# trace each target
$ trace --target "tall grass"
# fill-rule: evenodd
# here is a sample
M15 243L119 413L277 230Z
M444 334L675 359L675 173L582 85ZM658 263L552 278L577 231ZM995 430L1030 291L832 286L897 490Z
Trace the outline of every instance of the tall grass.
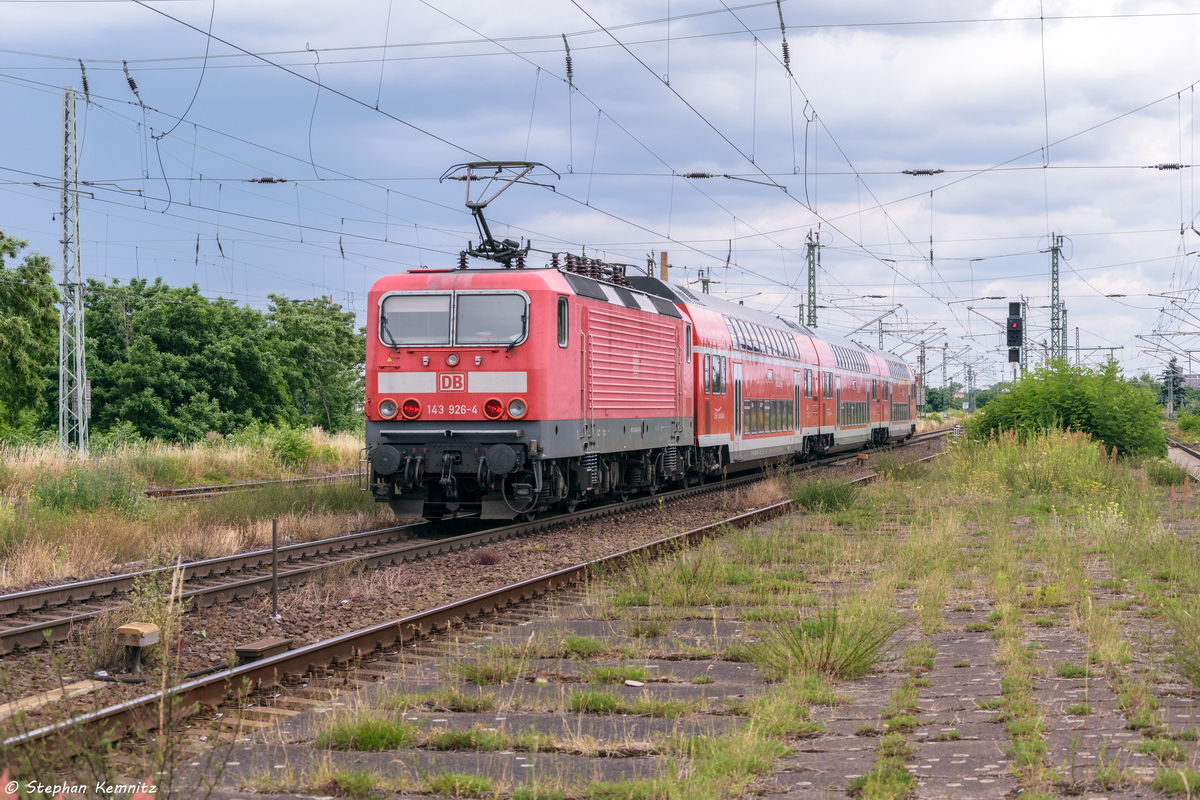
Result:
M38 477L85 468L85 464L100 472L117 472L147 486L177 487L350 472L356 469L362 442L359 436L349 433L330 434L318 429L303 431L269 428L183 446L137 439L100 444L92 449L90 461L80 463L63 459L55 444L0 447L0 493L14 498L22 496Z
M751 658L769 680L795 677L820 677L835 680L860 678L885 657L890 639L908 623L903 617L890 611L875 611L867 609L849 609L832 606L820 609L815 617L796 624L777 625L764 634L760 642L751 649Z
M316 430L295 433L308 444L292 452L309 452L306 464L288 466L278 452L278 432L264 431L256 441L245 435L184 447L137 441L113 444L92 460L75 462L62 461L55 447L0 448L0 586L13 587L47 579L89 576L112 569L127 569L134 562L215 557L270 544L271 518L278 518L285 540L306 541L372 527L391 519L390 510L377 504L351 482L323 485L278 485L196 501L154 501L144 496L146 486L188 486L354 471L361 442L350 434L329 435Z

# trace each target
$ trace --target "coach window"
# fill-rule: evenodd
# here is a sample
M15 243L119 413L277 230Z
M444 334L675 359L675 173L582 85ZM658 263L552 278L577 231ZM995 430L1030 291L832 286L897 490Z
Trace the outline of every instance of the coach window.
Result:
M804 369L804 397L808 399L812 399L812 373L810 369Z
M476 294L460 293L457 298L457 332L456 339L458 344L514 345L525 339L528 303L524 296L517 294Z
M723 356L713 356L713 394L722 395L726 395L726 358Z
M393 294L384 298L381 305L379 338L384 344L392 347L404 345L450 345L451 294Z
M569 308L568 299L565 295L558 298L557 314L558 328L558 345L561 347L567 347L569 337L568 333L569 325Z
M703 361L703 388L704 394L709 394L713 385L712 378L712 358L711 354L705 354Z

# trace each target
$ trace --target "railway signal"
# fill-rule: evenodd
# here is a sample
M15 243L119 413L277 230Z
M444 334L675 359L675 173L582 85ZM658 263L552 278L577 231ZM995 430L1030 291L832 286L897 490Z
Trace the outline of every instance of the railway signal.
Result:
M1009 303L1009 313L1006 326L1007 334L1007 346L1010 348L1020 348L1023 343L1023 329L1021 313L1021 304L1018 302Z

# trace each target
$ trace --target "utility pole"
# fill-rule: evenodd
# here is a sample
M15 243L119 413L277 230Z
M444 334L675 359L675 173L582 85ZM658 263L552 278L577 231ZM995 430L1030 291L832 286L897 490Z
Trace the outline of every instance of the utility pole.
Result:
M926 342L923 338L920 342L920 347L918 360L919 370L919 383L917 391L920 402L919 411L923 413L926 411L925 395L926 373Z
M944 343L943 346L941 385L943 389L947 389L949 385L947 379L947 354L948 344Z
M1067 310L1065 306L1065 302L1060 303L1060 353L1055 357L1065 362L1069 362L1068 355L1068 337Z
M973 413L975 409L974 370L969 364L966 371L967 389L967 407L968 413Z
M1080 330L1078 326L1075 326L1075 346L1076 366L1081 366L1080 353Z
M817 270L820 263L819 246L819 240L810 228L807 239L807 270L808 284L806 317L805 322L809 327L817 327L816 290L816 282Z
M884 349L883 334L883 322L881 317L878 326L878 348L881 353Z
M1062 319L1062 308L1060 298L1059 273L1059 260L1063 237L1058 234L1052 234L1051 255L1051 308L1052 312L1050 354L1051 359L1061 359L1065 357L1065 329Z
M85 349L83 279L80 265L78 167L78 150L75 109L76 95L73 87L66 87L64 91L63 178L60 214L62 221L62 275L59 323L59 453L64 458L74 454L86 457L88 449L88 418L90 414L90 391L86 376Z

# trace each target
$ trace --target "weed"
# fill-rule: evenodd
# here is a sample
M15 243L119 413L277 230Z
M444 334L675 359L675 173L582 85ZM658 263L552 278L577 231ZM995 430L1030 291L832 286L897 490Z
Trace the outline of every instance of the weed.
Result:
M356 798L368 798L379 785L379 780L375 774L367 770L351 770L349 771L340 771L333 774L322 789L332 795Z
M567 800L567 793L561 789L554 789L542 788L535 785L526 785L514 789L509 795L509 800Z
M649 676L649 670L639 666L618 666L616 667L595 667L588 674L587 678L588 682L598 684L620 684L628 680L645 682Z
M616 713L622 708L622 701L616 696L607 692L595 691L573 692L568 698L567 707L572 711L578 713L597 713L601 714Z
M955 612L970 612L974 611L974 606L968 603L958 604L951 609Z
M704 685L711 684L715 682L711 675L705 673L693 677L690 682L697 685Z
M522 672L523 666L520 662L500 657L484 657L471 661L456 662L450 665L450 670L455 674L464 679L480 685L507 683L513 680Z
M1144 461L1143 468L1147 477L1151 483L1158 486L1181 485L1190 478L1188 471L1171 462L1161 458Z
M951 666L954 668L967 668L971 667L971 662L967 660L964 660L956 662Z
M1200 788L1200 772L1190 769L1180 768L1182 769L1165 769L1158 772L1151 783L1151 788L1171 796L1183 795L1190 800Z
M478 724L467 730L445 730L432 733L426 739L426 743L431 747L438 750L445 750L496 751L505 749L511 746L510 737L495 730L487 730Z
M857 498L859 491L859 484L847 484L837 479L820 479L801 482L792 489L791 496L798 506L806 511L820 513L837 512L849 508Z
M494 794L494 781L487 776L450 773L440 773L427 780L426 788L430 792L437 795L466 798L479 798Z
M1090 677L1094 674L1088 667L1067 662L1060 662L1055 665L1055 672L1058 677L1066 679L1074 679Z
M902 659L904 669L914 675L933 669L936 652L929 644L912 645L904 651Z
M1147 739L1138 744L1136 752L1154 757L1160 764L1165 765L1172 761L1184 761L1187 757L1187 753L1183 746L1178 743L1169 739Z
M416 738L415 728L405 723L398 723L378 717L368 717L360 720L335 723L318 734L314 743L316 747L329 749L377 752L397 749L411 744Z
M1092 709L1090 705L1086 704L1073 704L1066 707L1066 714L1074 716L1086 716L1092 714Z
M669 621L661 619L639 619L630 622L625 629L626 635L637 638L657 638L669 632L671 625Z
M883 757L878 760L871 771L850 781L847 787L847 794L866 800L882 800L886 798L897 799L907 797L916 791L917 781L906 769L902 759Z
M941 742L950 741L957 741L963 738L961 733L956 730L949 730L947 731L942 731L930 737L930 741L937 741Z
M791 626L775 626L764 634L760 643L751 650L750 657L769 679L778 679L790 676L820 676L837 680L861 677L880 661L891 637L907 624L903 618L891 612L861 609L854 611L830 607L819 610L816 617Z
M556 655L563 658L589 659L605 651L608 646L602 641L591 637L572 635L563 639Z

